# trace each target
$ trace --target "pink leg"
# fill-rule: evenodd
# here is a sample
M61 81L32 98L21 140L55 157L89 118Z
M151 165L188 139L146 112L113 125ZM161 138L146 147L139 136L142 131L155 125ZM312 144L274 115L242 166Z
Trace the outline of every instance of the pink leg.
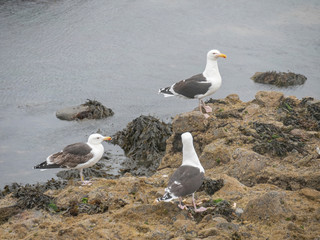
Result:
M207 107L209 106L205 106L202 100L199 99L199 108L200 112L204 115L205 118L209 118L209 115L206 113L203 113L202 108L202 106L205 108L206 112L208 112L206 108ZM212 109L211 110L212 112Z
M187 207L183 205L182 205L181 201L182 203L182 199L183 198L179 197L179 203L178 207L183 210L183 209L187 209Z
M202 207L201 207L197 209L196 206L194 195L194 194L193 192L192 197L193 203L195 212L202 212L208 210L206 208Z
M206 106L204 102L201 100L200 100L202 105L207 113L208 113L212 112L212 108L208 106Z

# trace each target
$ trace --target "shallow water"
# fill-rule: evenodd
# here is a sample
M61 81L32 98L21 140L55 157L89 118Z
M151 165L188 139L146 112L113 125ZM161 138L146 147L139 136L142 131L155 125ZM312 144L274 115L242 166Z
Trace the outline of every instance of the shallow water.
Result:
M128 122L141 115L153 115L167 122L178 113L192 110L197 105L197 101L163 97L157 94L158 89L203 71L207 51L215 48L226 54L228 58L219 60L219 66L223 81L221 89L212 97L223 98L232 93L237 93L243 101L251 100L258 90L280 90L274 87L254 83L250 78L256 71L291 71L305 75L308 79L303 86L285 89L279 89L287 95L294 95L300 98L307 96L320 97L319 65L320 59L320 4L319 0L307 1L251 1L247 0L237 1L111 1L95 0L69 1L65 0L45 1L0 0L0 175L0 187L12 182L33 183L55 177L56 171L52 170L41 172L31 169L34 165L43 161L50 154L73 142L86 141L88 135L99 130L106 134L111 135L125 127ZM115 111L115 116L104 120L73 122L60 121L55 116L55 111L61 108L84 103L88 99L96 99ZM106 143L104 148L118 159L123 155L122 150Z

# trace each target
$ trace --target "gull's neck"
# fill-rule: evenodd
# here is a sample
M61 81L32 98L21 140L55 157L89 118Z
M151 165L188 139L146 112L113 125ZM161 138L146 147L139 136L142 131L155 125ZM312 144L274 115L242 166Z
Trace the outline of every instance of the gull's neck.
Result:
M204 172L204 170L195 151L194 147L192 142L185 142L187 143L183 143L183 161L181 166L186 165L192 166L200 168L200 171L203 172Z
M208 59L206 65L205 69L203 73L203 75L207 78L213 78L217 76L221 77L220 76L220 75L218 67L217 60Z

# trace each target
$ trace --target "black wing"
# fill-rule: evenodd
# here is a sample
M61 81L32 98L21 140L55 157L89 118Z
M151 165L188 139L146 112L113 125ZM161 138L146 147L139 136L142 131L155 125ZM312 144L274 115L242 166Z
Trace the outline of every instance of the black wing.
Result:
M199 171L201 170L200 169L192 166L186 166L180 166L174 173L171 177L168 184L168 189L170 189L170 192L177 196L177 197L184 196L191 194L198 190L202 183L204 178L204 173Z
M207 83L206 80L202 73L197 75L193 76L192 77L185 80L183 80L177 83L173 86L173 90L177 93L184 96L188 98L195 98L195 96L201 94L205 94L211 86L211 83Z

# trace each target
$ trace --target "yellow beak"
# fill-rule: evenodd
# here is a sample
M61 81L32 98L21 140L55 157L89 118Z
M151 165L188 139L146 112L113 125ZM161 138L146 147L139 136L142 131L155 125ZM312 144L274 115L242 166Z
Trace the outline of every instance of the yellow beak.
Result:
M228 57L224 54L220 54L219 57L227 58Z
M112 138L108 136L103 139L104 141L108 141L112 140Z

